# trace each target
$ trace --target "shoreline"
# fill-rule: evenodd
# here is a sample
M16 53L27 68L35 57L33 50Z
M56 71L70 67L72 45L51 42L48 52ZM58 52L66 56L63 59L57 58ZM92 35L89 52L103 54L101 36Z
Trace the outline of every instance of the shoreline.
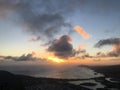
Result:
M23 75L16 75L6 71L1 71L0 69L0 90L91 90L91 89L83 87L79 85L76 85L68 83L68 81L74 80L72 78L71 80L65 79L61 79L45 78L37 78L29 76Z
M120 65L115 65L113 66L86 66L89 68L95 71L96 73L94 74L100 73L104 75L105 76L91 78L85 79L63 79L51 78L39 77L35 77L24 75L14 74L6 71L0 70L0 88L3 88L1 89L0 90L110 90L115 89L120 90L120 78L118 78L119 74L120 75L119 71L120 69ZM103 85L102 87L98 87L100 86L99 85ZM116 67L116 71L111 69L115 69ZM117 75L114 75L115 72ZM114 81L119 81L117 82ZM116 77L114 76L118 76ZM98 85L96 84L100 84ZM112 82L113 81L115 82ZM70 83L71 82L73 83Z
M88 66L88 68L89 68L95 71L95 72L103 74L105 76L104 80L100 80L100 82L106 86L106 89L104 90L109 90L113 89L120 90L120 65L109 65L105 66Z

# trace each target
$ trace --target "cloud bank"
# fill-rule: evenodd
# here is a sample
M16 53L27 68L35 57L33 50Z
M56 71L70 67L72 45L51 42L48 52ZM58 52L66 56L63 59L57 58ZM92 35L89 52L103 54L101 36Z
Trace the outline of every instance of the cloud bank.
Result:
M120 38L108 38L110 39L106 39L100 40L97 44L96 42L95 47L99 48L106 45L112 45L112 50L108 52L105 54L101 52L98 53L99 56L107 56L116 57L120 56Z
M35 61L39 59L35 57L34 58L34 53L30 53L26 55L24 54L19 57L7 56L2 56L0 57L4 60L8 60L19 61Z
M110 38L108 39L104 39L99 41L99 42L95 44L95 47L99 47L98 48L105 45L120 45L120 38Z

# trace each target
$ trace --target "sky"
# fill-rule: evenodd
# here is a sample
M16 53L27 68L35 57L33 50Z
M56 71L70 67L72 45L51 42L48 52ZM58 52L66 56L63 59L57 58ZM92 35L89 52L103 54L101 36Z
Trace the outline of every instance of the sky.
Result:
M85 64L89 65L96 64L94 65L113 64L120 64L120 10L120 0L0 0L0 60L0 64L8 64L32 62L35 63L52 63L56 64L60 63L73 64Z

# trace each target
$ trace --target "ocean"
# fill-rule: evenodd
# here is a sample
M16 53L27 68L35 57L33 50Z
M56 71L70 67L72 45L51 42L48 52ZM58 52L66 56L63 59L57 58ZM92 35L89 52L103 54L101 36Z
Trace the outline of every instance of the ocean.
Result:
M75 65L77 66L68 66L62 65L62 66L42 65L25 65L21 66L20 65L16 66L0 66L0 70L4 70L17 74L27 75L35 77L43 77L52 78L67 79L86 79L98 77L104 76L103 75L92 70L87 67L80 66L82 67Z

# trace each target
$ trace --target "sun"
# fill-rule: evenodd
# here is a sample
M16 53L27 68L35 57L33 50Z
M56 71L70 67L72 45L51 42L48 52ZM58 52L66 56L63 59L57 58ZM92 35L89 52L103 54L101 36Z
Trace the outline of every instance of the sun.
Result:
M57 63L61 63L65 61L61 59L56 57L48 57L48 59L52 61Z

